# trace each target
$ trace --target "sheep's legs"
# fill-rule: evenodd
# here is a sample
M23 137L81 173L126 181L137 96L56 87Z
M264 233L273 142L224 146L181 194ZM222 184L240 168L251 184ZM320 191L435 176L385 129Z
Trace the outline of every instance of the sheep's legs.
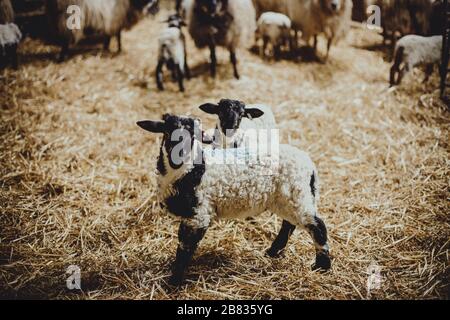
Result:
M59 54L57 60L59 63L63 62L66 58L68 54L69 49L69 45L68 41L64 41L61 45L61 49Z
M213 78L216 76L216 69L217 61L216 52L216 48L214 42L212 41L209 46L210 52L211 65L210 66L210 73Z
M184 92L184 83L183 85L184 75L179 64L175 65L177 76L179 88L181 92Z
M395 79L398 72L399 74L399 69L397 65L395 64L391 67L390 72L390 87L392 87L396 84L396 80Z
M17 49L17 45L14 45L11 50L12 52L12 67L17 70L18 68L18 58Z
M122 31L119 31L116 36L118 45L118 52L119 54L122 50L121 32Z
M103 47L104 51L108 51L110 46L111 38L110 36L105 36L104 42L103 43Z
M427 64L425 70L425 77L423 81L423 83L429 82L428 81L434 70L434 65L432 64Z
M265 59L266 52L269 41L269 38L267 36L263 36L263 44L260 51L260 55L262 59Z
M312 267L313 270L320 270L325 271L331 269L331 261L329 255L329 247L327 241L327 230L323 220L316 216L314 216L313 221L305 226L312 238L316 249L316 259L315 263Z
M164 61L162 60L161 59L158 63L155 74L156 74L156 79L157 85L159 90L164 90L163 81L163 74L162 70L164 65Z
M189 80L191 77L190 69L189 69L187 57L186 41L183 35L182 42L183 40L184 56L184 69L186 77Z
M230 48L230 59L233 66L234 76L237 80L238 79L240 78L237 67L237 60L235 50L232 48Z
M282 226L276 238L273 243L272 242L271 248L266 251L267 255L271 257L275 257L279 256L286 246L290 236L293 232L295 230L296 226L292 224L285 220L283 220Z
M179 240L179 244L177 250L176 258L172 268L172 275L169 280L169 284L174 286L178 286L182 283L185 272L188 266L192 259L194 253L197 248L199 243L205 235L207 228L197 228L190 226L183 222L180 225L178 234Z

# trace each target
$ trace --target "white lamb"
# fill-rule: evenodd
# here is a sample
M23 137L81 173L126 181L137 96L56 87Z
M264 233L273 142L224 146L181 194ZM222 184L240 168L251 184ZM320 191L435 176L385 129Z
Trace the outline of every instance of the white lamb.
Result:
M158 39L159 45L158 62L155 74L156 74L156 80L159 90L164 90L163 81L163 67L166 66L172 73L172 78L178 81L180 91L184 92L184 81L185 75L189 80L190 76L190 72L187 61L186 40L181 28L186 25L185 24L182 18L178 14L170 15L167 21L168 27L162 30Z
M219 165L208 165L209 158L201 148L201 138L200 121L192 118L164 115L162 121L146 121L138 122L139 126L147 131L164 135L157 164L159 191L162 202L170 213L182 218L178 234L179 244L169 283L173 285L180 285L190 261L200 241L213 220L222 218L227 219L243 218L260 214L268 210L280 216L283 220L281 230L270 248L267 252L269 256L277 256L286 246L289 237L297 225L306 230L312 238L316 249L316 259L313 269L328 270L331 266L325 223L317 215L317 171L312 161L306 153L288 145L280 145L279 164L274 169L272 161L261 161L252 165L231 163ZM267 170L274 170L274 175L266 175ZM215 152L230 152L235 150L215 150ZM179 136L184 136L180 143Z
M283 45L289 45L292 49L291 42L291 37L290 33L291 29L291 20L285 15L280 13L274 12L264 12L260 17L257 23L258 27L257 32L259 38L262 38L263 42L260 52L261 57L265 57L268 44L271 44L274 54L275 58L278 59Z
M424 82L428 81L429 77L433 73L434 65L440 63L442 50L443 36L438 36L426 37L415 35L407 35L400 39L396 44L394 56L394 63L390 71L390 86L399 85L407 72L411 71L414 67L421 66L425 66L425 72L426 74ZM396 80L397 73L398 75Z
M257 141L257 143L271 143L271 131L277 127L275 118L272 110L269 106L263 105L250 105L246 106L242 101L227 99L223 99L217 104L209 103L201 105L199 108L203 111L209 114L218 115L217 123L213 133L207 132L206 141L210 140L213 135L213 145L217 148L235 148L244 147L246 143L253 142L249 139L254 139L254 133L258 134L262 130L266 130L267 138L265 141Z

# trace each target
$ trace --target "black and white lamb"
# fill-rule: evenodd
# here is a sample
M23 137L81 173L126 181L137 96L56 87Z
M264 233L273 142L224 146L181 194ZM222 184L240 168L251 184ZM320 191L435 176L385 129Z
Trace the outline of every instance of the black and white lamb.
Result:
M221 46L227 48L230 53L230 59L233 66L234 75L238 80L240 76L238 70L236 52L238 48L248 48L254 43L254 33L256 30L256 15L252 0L185 0L182 4L186 11L189 32L197 48L210 48L210 53L211 63L210 68L211 76L215 77L217 61L216 52L216 47Z
M0 67L6 67L10 63L14 69L18 69L18 62L17 49L21 39L22 39L22 34L16 24L12 23L6 24L0 24L0 56L1 58Z
M70 45L75 45L88 35L92 34L99 35L104 37L104 50L109 49L110 41L112 37L116 37L118 44L118 51L120 52L122 47L121 42L121 31L129 29L135 25L143 15L149 12L154 12L158 7L159 0L47 0L46 7L46 13L49 20L50 31L54 39L61 47L61 51L58 60L63 61L67 55ZM74 24L69 26L70 21L76 22L76 14L80 14L80 25ZM79 13L73 8L79 8Z
M203 112L214 115L218 117L216 126L213 133L207 132L205 137L211 142L215 148L235 148L244 147L249 140L255 138L253 134L265 129L267 134L267 138L264 142L263 139L256 141L263 143L271 143L271 130L276 129L276 121L272 110L269 106L263 105L250 105L246 106L244 102L236 100L226 99L222 99L218 104L210 103L203 104L199 107Z
M159 44L158 62L156 70L156 79L159 90L164 90L163 81L163 67L166 66L171 71L173 79L178 81L180 91L184 92L184 81L185 75L189 80L190 76L190 71L187 63L186 40L181 28L186 25L185 24L182 18L177 14L169 16L167 22L169 26L162 31L158 38Z
M406 73L413 70L414 67L425 66L425 77L424 82L428 81L429 78L433 72L434 65L440 64L441 60L443 37L439 36L425 37L417 35L407 35L402 38L396 43L394 55L394 62L390 72L390 86L399 85Z
M183 219L178 232L179 244L169 283L176 286L181 284L186 270L198 245L214 219L229 219L244 218L257 215L268 210L280 216L283 220L281 230L267 253L271 257L279 255L286 245L290 235L297 226L307 231L313 240L316 251L315 263L312 267L316 270L327 270L331 268L326 226L317 213L318 184L317 171L314 164L306 153L288 145L280 145L278 165L274 167L272 161L260 161L251 165L234 162L226 162L220 165L211 164L212 155L210 147L202 150L201 143L202 136L200 128L200 121L196 119L165 114L162 121L142 121L137 124L145 130L153 133L164 134L157 163L159 195L164 206L171 213ZM240 151L246 153L246 149L215 149L216 154ZM266 175L271 169L273 174Z

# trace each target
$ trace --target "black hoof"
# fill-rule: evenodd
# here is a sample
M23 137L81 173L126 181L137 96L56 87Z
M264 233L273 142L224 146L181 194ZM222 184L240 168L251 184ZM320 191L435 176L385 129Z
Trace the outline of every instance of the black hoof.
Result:
M315 264L312 265L312 270L315 271L325 272L331 269L331 262L330 258L327 254L323 253L316 255L316 260Z
M182 278L178 276L173 275L169 278L168 282L168 286L172 289L176 289L180 287L183 283L183 279Z
M272 248L271 248L267 250L266 251L266 255L270 257L271 258L278 258L282 255L283 251L284 250L276 250Z

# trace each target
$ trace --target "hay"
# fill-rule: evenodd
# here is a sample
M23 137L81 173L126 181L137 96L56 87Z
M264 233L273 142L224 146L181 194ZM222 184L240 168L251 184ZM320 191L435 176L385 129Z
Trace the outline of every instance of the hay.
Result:
M411 78L399 89L387 90L389 64L379 51L365 50L381 41L379 37L367 31L354 29L348 42L334 47L328 64L285 61L267 64L248 52L240 52L242 80L234 81L226 52L220 50L217 81L211 80L206 70L207 52L198 52L189 41L190 62L196 77L186 84L187 93L179 93L175 83L169 83L164 93L157 92L153 77L157 51L155 37L161 25L153 20L146 20L124 35L124 53L116 57L96 51L84 51L61 65L48 60L57 50L27 39L21 49L22 66L19 72L7 70L1 75L0 215L0 296L9 298L128 299L237 299L424 299L449 297L449 140L450 115L437 99L437 75L426 86ZM313 273L310 268L314 255L310 239L305 232L295 231L282 259L271 260L264 255L281 224L277 217L265 214L253 221L219 221L209 230L196 255L187 275L187 285L178 292L168 292L164 286L177 245L177 220L161 212L156 204L155 161L158 151L156 138L139 131L134 122L146 118L158 118L165 112L200 115L208 127L215 120L199 112L196 107L206 101L215 101L223 97L239 98L249 103L263 102L273 106L282 130L283 140L308 151L318 166L321 180L320 212L328 225L334 265L332 273ZM66 268L70 265L79 265L82 273L82 292L66 290ZM367 293L367 269L373 260L381 269L381 289Z

